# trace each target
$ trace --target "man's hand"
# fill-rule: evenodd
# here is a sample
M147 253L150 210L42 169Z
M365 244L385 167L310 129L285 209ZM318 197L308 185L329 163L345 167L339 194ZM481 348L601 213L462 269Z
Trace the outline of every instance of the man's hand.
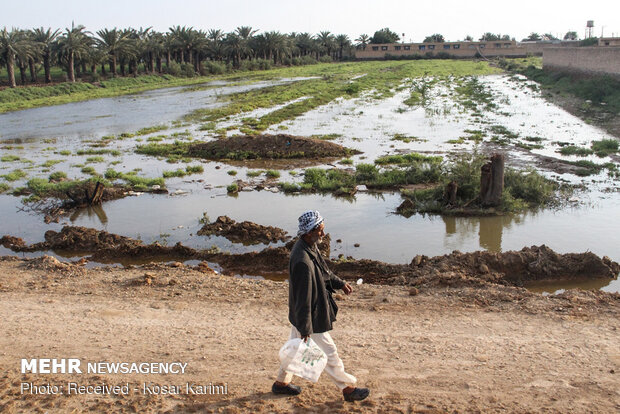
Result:
M306 336L301 336L301 338L303 341L303 342L307 343L307 341L309 337L309 335L304 335Z
M351 294L353 290L350 284L349 283L345 283L345 284L342 288L343 291L346 295L350 295Z

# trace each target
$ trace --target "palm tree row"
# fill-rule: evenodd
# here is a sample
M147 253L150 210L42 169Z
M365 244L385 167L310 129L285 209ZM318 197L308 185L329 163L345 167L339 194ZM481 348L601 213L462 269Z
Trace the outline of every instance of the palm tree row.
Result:
M30 82L37 83L37 68L43 66L45 74L44 83L52 82L51 69L54 65L63 69L69 82L74 82L90 69L91 77L137 75L140 69L146 73L157 73L170 72L170 66L176 64L202 75L204 61L224 63L233 68L240 68L246 60L263 59L278 64L291 64L292 60L309 56L304 61L324 60L342 60L352 55L352 43L346 34L335 35L327 31L314 35L307 33L294 33L286 34L274 31L257 34L257 30L244 25L229 33L216 29L205 31L183 26L170 27L167 33L155 32L151 28L103 29L93 34L80 25L73 25L63 31L41 28L31 30L7 29L0 30L0 67L6 67L9 87L16 87L15 66L19 67L21 84L26 84L27 72L30 71ZM369 39L368 35L361 35L356 46L365 47ZM101 74L97 73L97 67L101 67Z

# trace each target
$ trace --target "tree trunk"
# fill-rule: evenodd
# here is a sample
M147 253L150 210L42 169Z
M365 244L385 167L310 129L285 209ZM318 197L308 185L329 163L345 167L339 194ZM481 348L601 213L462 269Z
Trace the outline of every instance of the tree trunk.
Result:
M170 67L171 58L171 54L170 50L167 51L166 60L166 68L169 69Z
M101 72L104 77L106 75L105 62L102 62L101 65Z
M44 60L45 81L45 83L51 83L51 71L50 58L49 53L46 53L43 58Z
M451 181L446 187L446 196L445 194L447 206L448 205L455 205L456 203L456 199L458 187L457 183L455 181Z
M162 73L162 59L159 55L156 59L157 72L160 73Z
M86 66L86 62L84 61L81 62L82 73L85 74L86 74L87 70Z
M125 76L126 75L125 66L125 62L122 60L121 59L120 66L121 76Z
M74 56L72 50L69 54L68 65L68 77L70 82L75 82L74 65Z
M91 198L90 196L88 201L89 205L101 204L103 194L105 186L99 182L97 182L92 196Z
M14 58L13 54L9 52L8 54L7 52L7 71L8 75L9 85L11 88L15 88L16 86L15 76L14 71Z
M24 85L26 84L26 66L24 62L20 59L18 59L18 65L20 72L20 74L21 84Z
M95 63L94 62L91 66L91 71L93 76L96 76L97 72L97 68Z
M504 184L504 156L501 154L494 154L491 158L490 162L482 166L481 171L481 179L480 196L481 204L485 207L496 207L500 205Z
M117 73L117 60L115 55L111 55L110 62L110 70L113 77L115 77Z
M151 73L155 73L155 57L153 52L150 52L149 55L149 72Z
M36 72L35 63L33 59L31 58L29 58L29 68L31 80L32 83L36 83L37 81L37 76Z

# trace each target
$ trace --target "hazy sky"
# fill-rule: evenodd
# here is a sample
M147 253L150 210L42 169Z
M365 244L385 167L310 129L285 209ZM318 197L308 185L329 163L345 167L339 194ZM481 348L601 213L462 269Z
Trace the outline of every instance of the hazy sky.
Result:
M24 1L0 0L0 27L34 28L38 27L67 28L73 22L84 25L92 33L102 28L149 27L164 32L172 25L190 26L204 30L218 28L228 32L239 26L246 25L264 31L276 30L288 33L293 31L315 33L326 30L336 34L345 33L353 40L363 33L371 35L380 28L387 27L400 34L404 33L406 41L421 42L425 36L440 32L447 40L456 41L470 35L477 39L484 32L507 34L520 40L532 32L551 33L561 38L569 30L575 31L583 38L587 19L595 22L594 35L620 36L620 0L571 1L529 0L506 1L446 0L440 1L386 0L382 1L320 0L309 1L283 0L215 0L101 0L97 1L81 0L28 0Z

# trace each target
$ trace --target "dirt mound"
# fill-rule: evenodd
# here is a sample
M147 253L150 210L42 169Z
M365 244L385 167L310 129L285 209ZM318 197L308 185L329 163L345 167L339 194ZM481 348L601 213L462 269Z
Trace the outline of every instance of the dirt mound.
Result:
M290 239L286 232L280 228L269 226L264 226L250 222L251 221L236 222L232 219L226 216L219 216L215 222L206 224L196 233L199 235L212 235L223 236L233 242L242 243L246 245L252 245L262 243L264 244L275 243L279 241L284 242Z
M125 250L137 247L143 245L142 241L90 228L80 227L64 226L60 232L50 230L45 233L45 239L51 249L55 249L79 251L94 251L102 249L118 249Z
M269 159L290 158L312 158L345 157L359 152L343 147L337 144L317 139L281 134L276 135L260 135L254 136L244 135L231 137L210 142L191 145L188 151L188 156L210 159L256 159L265 158Z
M580 279L610 279L618 276L620 265L606 257L600 258L591 252L559 254L544 245L523 248L522 250L499 253L480 251L469 253L454 252L443 256L430 257L417 255L409 265L393 264L369 260L327 260L331 269L341 277L351 280L362 278L368 283L422 287L479 287L499 285L521 287L527 282ZM157 243L146 245L141 241L88 228L66 226L60 232L50 231L45 233L45 242L28 245L21 239L6 235L0 241L4 246L15 251L43 251L56 249L81 253L92 252L91 260L107 263L114 262L127 263L138 258L143 262L197 259L219 263L227 273L233 272L252 275L287 272L290 250L296 239L291 240L284 246L276 248L266 248L261 251L242 254L220 253L208 250L196 250L178 243L174 246L163 246ZM329 257L329 240L328 234L319 247L325 257Z

